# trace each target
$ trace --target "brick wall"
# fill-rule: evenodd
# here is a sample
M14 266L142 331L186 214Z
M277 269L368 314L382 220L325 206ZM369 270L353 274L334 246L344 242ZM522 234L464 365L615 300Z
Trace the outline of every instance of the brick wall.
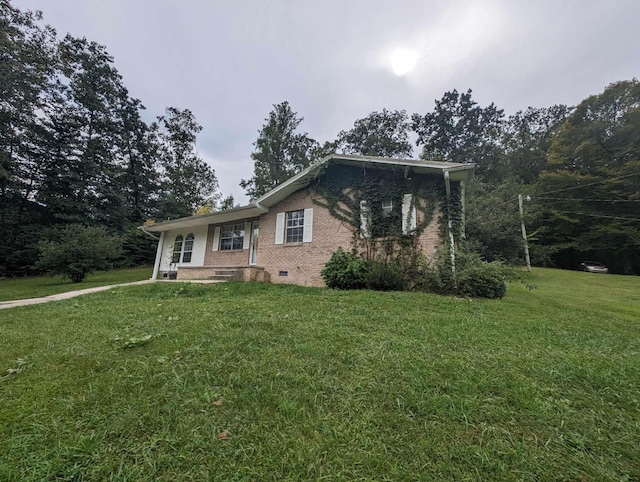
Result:
M292 195L283 201L272 207L268 213L261 216L260 225L260 241L258 253L258 265L263 266L271 281L275 283L291 283L309 286L325 286L319 272L339 245L348 251L352 238L351 230L340 221L334 218L326 209L314 204L312 200L314 196L320 200L323 198L304 189ZM278 213L313 208L313 233L312 242L308 243L287 244L275 245L276 218ZM288 276L280 276L280 272L286 272Z
M260 217L260 240L257 264L264 267L265 275L270 277L272 283L290 283L311 286L325 286L320 272L334 251L340 246L347 251L351 250L354 237L350 226L333 217L328 210L314 203L314 198L322 202L322 197L310 189L303 189L271 208L269 212ZM275 245L276 218L278 213L303 209L313 208L313 237L310 243L283 244ZM421 235L418 241L421 248L427 257L432 256L439 242L439 230L438 226L439 210L435 211L434 218ZM286 272L286 276L281 276L281 272Z

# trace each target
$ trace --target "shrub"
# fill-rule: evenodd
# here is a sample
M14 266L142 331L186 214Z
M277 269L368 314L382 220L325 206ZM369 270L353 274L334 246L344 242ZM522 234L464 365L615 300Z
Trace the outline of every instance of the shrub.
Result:
M507 288L507 280L503 272L500 262L492 262L479 265L467 267L458 274L458 279L457 294L467 297L495 299L504 298Z
M321 275L329 288L340 289L360 289L364 287L367 270L367 264L365 260L357 255L345 252L342 248L338 248L332 255L330 259L322 270Z
M112 265L113 260L120 254L122 241L118 238L109 235L105 229L97 227L87 227L79 225L69 225L51 232L51 240L40 242L39 247L40 256L36 266L46 272L53 274L60 274L76 283L81 282L87 275L97 271L109 269Z
M460 249L456 256L455 274L452 268L450 258L446 250L440 250L430 265L426 266L416 281L417 289L444 295L456 295L468 297L495 299L505 297L508 281L524 281L524 275L518 269L504 265L501 261L486 262L476 253L470 252Z
M370 263L365 282L367 288L380 291L403 291L407 288L407 284L405 280L405 273L401 263L393 261L386 263L381 260L373 260Z

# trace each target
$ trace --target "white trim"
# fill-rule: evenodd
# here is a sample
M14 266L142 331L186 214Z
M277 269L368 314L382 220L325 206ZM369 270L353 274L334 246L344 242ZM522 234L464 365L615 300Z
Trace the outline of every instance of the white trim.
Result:
M303 242L311 242L313 233L313 208L309 208L304 210Z
M251 222L249 221L245 221L244 226L243 250L249 249L250 244L251 228Z
M158 275L164 247L165 233L164 231L160 233L160 237L158 243L156 254L153 271L151 279L157 279Z
M369 228L371 223L370 212L368 205L366 200L362 200L360 203L360 238L370 238L370 230Z
M402 232L406 235L411 234L412 231L416 229L417 225L416 212L416 208L413 202L413 194L404 194L402 201Z
M214 233L212 247L212 251L218 251L219 247L220 239L221 226L216 226L214 230Z
M276 221L275 244L278 245L284 244L284 240L285 218L285 212L277 213Z

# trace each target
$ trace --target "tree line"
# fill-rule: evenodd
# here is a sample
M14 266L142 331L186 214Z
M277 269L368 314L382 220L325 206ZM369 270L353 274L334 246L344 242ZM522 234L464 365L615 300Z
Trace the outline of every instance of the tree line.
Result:
M148 263L152 258L156 243L134 228L149 219L161 220L191 215L199 206L215 206L220 197L215 171L203 161L196 151L196 137L201 128L190 110L170 107L149 124L142 120L144 105L130 95L106 48L92 41L67 35L59 40L54 29L44 23L40 12L20 11L7 0L0 1L0 249L4 254L0 259L0 276L16 276L37 272L36 260L43 240L51 241L64 237L68 226L99 227L122 240L121 264Z
M494 104L481 106L473 100L471 92L446 91L430 113L409 115L405 110L382 110L355 121L351 129L339 132L334 140L322 144L299 130L302 119L286 101L276 105L267 118L253 147L254 176L240 183L249 196L256 198L306 167L314 160L332 152L389 157L412 158L417 147L419 159L477 164L476 178L467 186L467 246L489 261L500 260L521 265L524 259L518 208L518 194L526 195L525 213L533 264L575 269L581 260L594 259L607 263L613 272L640 275L640 83L634 79L610 84L601 94L588 97L577 106L530 107L508 116Z

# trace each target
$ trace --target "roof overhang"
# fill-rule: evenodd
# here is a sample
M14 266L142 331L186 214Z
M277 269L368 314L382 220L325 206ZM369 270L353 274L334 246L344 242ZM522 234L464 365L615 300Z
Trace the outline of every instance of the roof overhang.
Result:
M408 168L417 173L443 176L448 171L450 181L464 181L472 179L476 164L466 164L437 161L429 161L410 159L399 159L369 156L363 156L336 154L331 154L319 160L304 170L268 192L249 205L218 212L176 219L138 227L148 233L157 233L175 230L183 230L211 224L226 223L259 216L300 189L304 188L330 164L352 165L388 169Z
M409 168L414 172L420 174L443 175L445 171L449 173L450 181L464 181L472 179L476 164L466 164L437 161L429 161L410 159L400 159L366 156L332 154L321 159L280 185L265 194L256 201L257 205L269 208L282 201L298 190L305 187L330 164L354 165L393 169L402 168Z
M212 224L225 223L259 216L269 210L258 206L254 204L249 205L218 212L181 218L147 225L139 227L144 231L152 233L157 232L188 229Z

